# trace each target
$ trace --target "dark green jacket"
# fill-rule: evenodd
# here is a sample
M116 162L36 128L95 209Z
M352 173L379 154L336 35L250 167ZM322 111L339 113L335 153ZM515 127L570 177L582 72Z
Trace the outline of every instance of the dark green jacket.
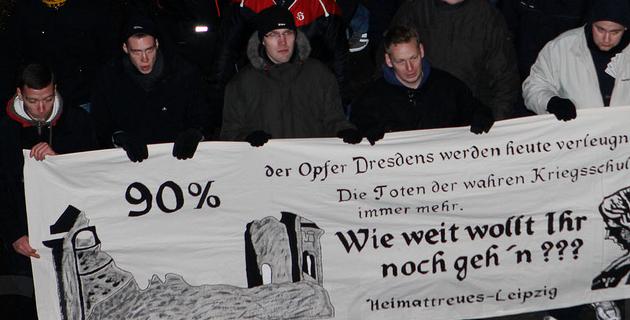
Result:
M252 132L261 130L271 134L272 138L303 138L334 137L338 131L354 127L345 118L342 108L340 95L335 77L325 65L316 60L308 58L310 46L304 34L298 32L296 39L296 49L293 60L277 66L261 56L260 42L255 32L250 39L248 47L248 55L251 65L240 72L230 81L226 89L221 138L225 140L242 141Z

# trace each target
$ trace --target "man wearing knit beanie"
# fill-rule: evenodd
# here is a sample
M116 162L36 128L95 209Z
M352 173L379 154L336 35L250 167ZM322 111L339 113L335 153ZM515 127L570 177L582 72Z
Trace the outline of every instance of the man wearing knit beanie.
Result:
M274 63L278 64L287 62L292 58L295 45L295 40L296 28L292 14L284 8L279 6L272 6L260 12L257 18L257 32L258 38L264 47L267 57Z
M309 58L311 50L309 41L305 34L297 30L293 16L286 8L274 5L261 11L256 19L256 30L249 39L247 51L250 65L238 73L228 84L225 91L225 100L221 136L223 140L244 141L255 147L261 147L272 138L313 138L337 136L347 143L355 144L361 142L362 137L358 131L344 116L336 80L331 71L318 60Z
M553 113L558 120L567 121L577 117L577 109L630 105L630 84L627 77L630 71L630 49L628 49L629 35L626 31L629 24L630 10L627 0L598 0L593 3L586 26L567 31L545 45L531 69L530 75L523 83L523 95L526 107L539 114ZM619 309L613 301L603 301L591 304L597 320L621 320ZM576 319L584 312L585 306L578 306L566 309L554 310L549 312L553 319L563 320Z
M539 114L553 113L559 120L567 121L576 117L576 109L601 107L630 105L630 85L626 77L630 70L630 50L628 46L630 35L626 30L630 22L630 7L627 0L597 0L593 4L586 26L567 31L548 43L541 51L536 62L532 67L530 75L523 83L523 93L526 107Z

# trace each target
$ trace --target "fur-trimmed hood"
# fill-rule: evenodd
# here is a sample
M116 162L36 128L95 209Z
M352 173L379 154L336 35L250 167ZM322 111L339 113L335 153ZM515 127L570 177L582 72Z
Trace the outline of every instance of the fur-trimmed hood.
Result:
M24 105L24 102L17 94L8 102L6 110L8 116L15 121L19 123L23 127L51 125L49 124L55 125L57 121L60 117L62 113L63 105L62 99L60 95L55 91L55 98L52 111L50 116L44 121L39 121L31 117L27 112Z
M265 53L256 31L250 37L247 49L247 53L248 59L253 67L256 69L262 70L270 66L270 62L268 58L264 56ZM296 47L294 51L294 55L290 62L299 61L303 62L310 56L311 50L310 42L304 33L297 29L296 34ZM298 57L295 57L296 53Z

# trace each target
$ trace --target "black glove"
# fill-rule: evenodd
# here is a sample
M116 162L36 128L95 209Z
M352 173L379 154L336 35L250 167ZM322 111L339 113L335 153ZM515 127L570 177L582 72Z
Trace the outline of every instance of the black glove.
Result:
M141 162L148 158L148 154L147 145L141 138L135 135L121 131L113 134L113 140L114 144L123 148L126 152L129 159L133 162Z
M249 142L251 146L255 147L259 147L265 145L272 136L269 134L261 130L257 130L249 134L245 139L245 141Z
M337 133L337 137L341 138L346 143L353 144L357 144L361 142L363 137L357 129L349 128L350 129L346 129L342 130Z
M489 109L481 108L474 111L471 121L470 131L475 134L488 133L495 121L491 111Z
M561 98L554 95L549 101L547 105L547 111L555 115L558 120L566 121L571 120L576 118L576 108L574 104L568 99Z
M199 142L203 140L203 134L199 129L195 128L189 128L179 134L174 143L172 153L173 156L180 160L188 159L193 157L199 143Z
M370 129L365 132L365 136L371 145L374 145L376 141L380 140L384 137L385 131L383 128L379 127L375 127Z

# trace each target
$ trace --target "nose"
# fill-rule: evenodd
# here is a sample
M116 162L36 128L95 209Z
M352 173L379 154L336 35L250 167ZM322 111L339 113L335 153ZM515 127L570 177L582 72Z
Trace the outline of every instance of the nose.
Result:
M610 41L610 39L611 37L609 32L605 32L604 35L604 41L605 43L609 43Z
M405 67L407 71L411 71L413 70L413 66L411 62L410 61L406 61L405 63Z
M148 54L146 52L142 52L141 57L141 62L148 62L149 58L148 60Z
M38 113L41 114L43 114L45 110L45 102L43 101L39 101L37 104L37 108L36 108Z
M286 45L286 39L287 35L283 34L281 34L279 38L279 43L284 45L285 43Z

